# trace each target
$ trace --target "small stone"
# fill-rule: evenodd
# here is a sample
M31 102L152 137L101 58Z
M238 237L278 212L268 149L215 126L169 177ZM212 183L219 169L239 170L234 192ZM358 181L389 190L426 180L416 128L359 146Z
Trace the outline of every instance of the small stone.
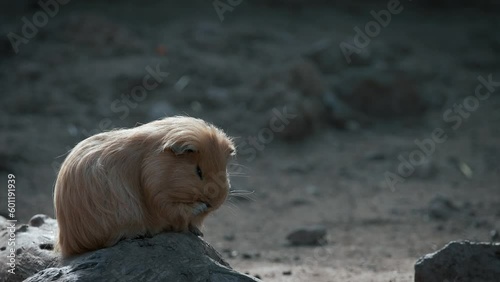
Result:
M261 254L258 252L244 252L246 253L242 253L242 258L245 259L252 259L260 257Z
M288 276L292 274L292 271L290 270L286 270L288 271L283 271L282 274L286 276Z
M176 90L176 91L180 92L185 88L187 87L190 81L190 80L189 76L185 75L184 75L175 83L174 87Z
M243 259L252 259L253 257L251 254L247 253L243 253L242 256Z
M385 160L386 158L386 156L381 152L369 152L365 154L365 159L368 160L378 161L379 160Z
M283 260L279 257L276 257L272 259L272 262L280 262Z
M29 222L29 225L35 227L39 227L45 223L45 220L49 218L47 215L41 214L37 214L32 217Z
M321 245L327 242L325 238L327 233L326 227L320 225L316 225L312 226L301 227L290 233L286 238L292 245Z
M28 228L28 225L26 224L22 224L22 225L18 227L15 231L15 233L20 233L27 232Z
M490 233L490 235L491 241L495 242L500 240L500 235L498 231L494 229L495 230L491 230Z
M458 209L452 201L441 195L438 195L431 200L429 204L429 214L430 218L438 220L447 220L453 216L453 215L459 211Z
M290 201L290 205L295 206L301 206L310 204L310 202L305 199L301 198L296 198Z
M223 236L224 240L229 241L234 241L235 239L235 235L233 234L227 234Z

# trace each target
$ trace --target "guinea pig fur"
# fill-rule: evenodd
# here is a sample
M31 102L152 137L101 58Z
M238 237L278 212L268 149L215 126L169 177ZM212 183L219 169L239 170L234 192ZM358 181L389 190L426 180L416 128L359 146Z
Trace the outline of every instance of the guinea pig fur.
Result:
M142 125L135 128L115 130L94 135L80 142L67 156L60 169L55 186L54 197L55 210L59 231L56 249L61 251L64 257L112 246L122 239L146 235L154 235L163 231L171 231L182 232L199 230L205 217L212 211L221 206L227 197L230 185L226 169L229 157L235 154L235 148L231 139L221 130L202 120L189 117L169 117Z

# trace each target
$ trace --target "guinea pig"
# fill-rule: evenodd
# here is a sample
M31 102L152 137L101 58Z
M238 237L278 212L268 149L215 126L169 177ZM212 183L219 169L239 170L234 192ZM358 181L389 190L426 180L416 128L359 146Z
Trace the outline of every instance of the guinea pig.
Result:
M228 195L230 186L227 170L228 159L235 154L235 146L231 139L220 129L200 119L177 116L154 121L131 129L119 129L94 135L82 141L73 148L62 164L56 180L54 195L55 214L59 227L59 231L56 248L65 257L112 246L122 239L154 235L164 231L185 232L190 231L198 235L203 235L199 231L206 216L221 206Z

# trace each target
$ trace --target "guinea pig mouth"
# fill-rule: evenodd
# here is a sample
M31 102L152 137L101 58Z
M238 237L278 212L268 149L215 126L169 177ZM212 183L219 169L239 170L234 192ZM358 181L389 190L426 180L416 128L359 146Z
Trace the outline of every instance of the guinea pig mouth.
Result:
M200 203L196 203L193 209L193 215L195 216L203 213L208 211L212 206L208 203L202 202L198 202Z

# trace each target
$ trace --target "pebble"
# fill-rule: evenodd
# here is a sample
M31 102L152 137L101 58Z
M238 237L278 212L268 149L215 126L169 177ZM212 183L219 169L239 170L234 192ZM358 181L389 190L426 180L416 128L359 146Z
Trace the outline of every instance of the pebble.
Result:
M490 235L491 241L496 242L496 241L500 241L500 236L499 232L495 229L490 231Z
M319 225L315 225L313 226L306 226L298 228L287 235L286 239L293 245L321 245L327 242L325 238L327 233L326 227Z
M32 217L29 222L29 225L35 227L39 227L44 224L46 219L49 218L47 215L41 214L37 214Z
M242 258L245 259L251 259L258 258L262 255L258 252L246 252L242 253Z
M431 219L442 220L446 220L450 219L453 215L459 211L455 204L452 201L445 197L441 195L437 195L430 201L429 206L429 216Z
M234 241L235 239L235 235L233 234L227 234L223 236L224 240L229 241Z
M366 156L364 156L366 160L371 160L375 161L384 160L386 159L386 157L384 153L380 152L372 151L374 152L369 152L364 155Z

